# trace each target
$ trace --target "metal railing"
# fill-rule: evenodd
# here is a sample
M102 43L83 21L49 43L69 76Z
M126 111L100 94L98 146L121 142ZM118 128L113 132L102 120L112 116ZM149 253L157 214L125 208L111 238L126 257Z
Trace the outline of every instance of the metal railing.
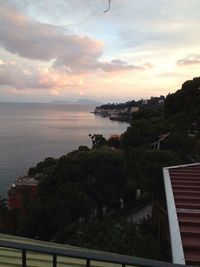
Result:
M156 267L183 267L183 265L175 264L164 262L146 259L135 257L122 255L118 254L99 251L96 251L78 248L74 249L69 247L64 248L52 247L52 242L50 247L37 244L18 243L17 241L0 240L0 247L8 248L9 249L13 249L21 251L21 263L22 267L27 267L27 252L32 252L46 254L52 256L52 267L57 267L57 257L60 256L68 257L78 259L82 259L86 261L86 267L92 267L91 262L94 261L105 263L109 263L118 264L123 267L126 267L127 265L132 266Z

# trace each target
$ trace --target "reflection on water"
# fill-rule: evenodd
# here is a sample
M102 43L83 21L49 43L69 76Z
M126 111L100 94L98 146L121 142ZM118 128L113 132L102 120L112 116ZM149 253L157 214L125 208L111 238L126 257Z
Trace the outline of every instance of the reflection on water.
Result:
M51 104L33 104L11 103L0 103L0 146L1 150L0 157L0 195L5 195L6 190L13 181L15 177L27 171L29 167L34 165L38 162L49 156L58 157L66 153L75 149L80 145L86 145L91 146L91 141L88 135L89 133L93 134L95 133L102 134L107 138L112 134L119 134L125 131L127 127L128 123L120 123L115 121L111 121L107 118L96 116L90 112L94 110L94 106L61 105Z

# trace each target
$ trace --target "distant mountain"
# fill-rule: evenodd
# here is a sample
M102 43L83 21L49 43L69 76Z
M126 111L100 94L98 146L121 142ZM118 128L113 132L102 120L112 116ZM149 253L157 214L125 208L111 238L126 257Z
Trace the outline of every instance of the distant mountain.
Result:
M75 102L62 100L53 100L52 103L55 104L75 104Z
M82 105L86 104L97 105L101 105L102 103L98 101L90 99L83 98L78 100L77 99L77 104L82 104Z
M102 103L98 101L90 99L82 98L80 99L79 99L75 101L59 100L53 100L52 103L57 104L68 104L83 105L101 105Z

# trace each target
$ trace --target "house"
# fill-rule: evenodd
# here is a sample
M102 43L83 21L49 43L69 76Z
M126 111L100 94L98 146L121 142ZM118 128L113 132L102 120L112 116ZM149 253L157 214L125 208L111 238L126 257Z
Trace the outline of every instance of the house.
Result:
M130 113L134 113L139 111L139 107L133 106L135 107L131 107L130 112Z
M15 183L9 188L8 193L8 207L10 208L14 208L23 209L24 207L24 201L31 201L34 197L36 195L37 191L38 180L34 178L26 176L22 176L24 177L20 177L16 178Z
M165 139L169 137L170 133L168 131L168 133L160 135L156 141L151 144L152 145L154 149L159 150L160 148L161 142L165 140Z
M127 222L136 224L140 224L143 220L147 220L152 217L152 203L150 202L148 202L134 209L128 213L125 217L127 221Z

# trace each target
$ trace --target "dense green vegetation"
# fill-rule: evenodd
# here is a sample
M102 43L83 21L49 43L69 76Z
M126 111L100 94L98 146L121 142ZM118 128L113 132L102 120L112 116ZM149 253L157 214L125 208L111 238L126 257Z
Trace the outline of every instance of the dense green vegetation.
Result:
M120 144L114 145L99 134L90 136L92 143L92 150L84 146L58 159L48 158L29 169L29 175L35 177L39 180L38 193L33 203L25 202L24 211L8 211L3 200L0 201L0 211L1 215L0 226L0 231L15 233L29 237L34 237L45 240L52 240L73 245L151 258L166 259L169 250L166 246L166 229L161 233L159 220L149 220L144 222L139 226L128 223L126 219L126 213L148 200L163 203L164 193L162 167L199 161L200 157L200 148L199 144L200 138L200 78L195 78L184 83L181 90L167 96L164 105L149 105L134 114L131 124L120 140ZM136 193L139 189L141 193L139 200ZM159 142L159 147L155 145Z
M159 106L159 100L164 100L165 98L165 97L161 95L160 97L152 97L147 101L146 101L142 99L138 101L136 101L134 100L123 103L111 103L105 104L100 106L100 108L105 109L129 109L129 111L131 107L136 107L145 108L155 106ZM145 101L145 105L144 103Z

